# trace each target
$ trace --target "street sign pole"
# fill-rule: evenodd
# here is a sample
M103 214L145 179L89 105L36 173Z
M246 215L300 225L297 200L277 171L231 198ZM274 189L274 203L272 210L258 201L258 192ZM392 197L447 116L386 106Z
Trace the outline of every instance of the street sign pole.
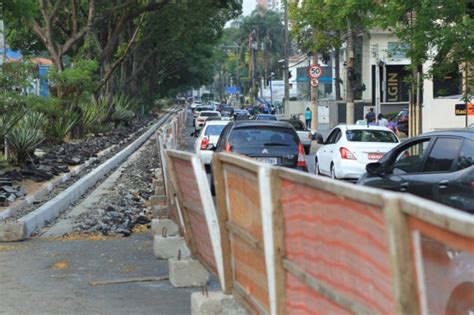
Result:
M311 130L316 131L318 127L318 83L319 85L318 79L321 75L321 69L318 65L318 52L314 51L312 55L312 64L313 64L310 68L311 94ZM311 70L313 68L314 74Z

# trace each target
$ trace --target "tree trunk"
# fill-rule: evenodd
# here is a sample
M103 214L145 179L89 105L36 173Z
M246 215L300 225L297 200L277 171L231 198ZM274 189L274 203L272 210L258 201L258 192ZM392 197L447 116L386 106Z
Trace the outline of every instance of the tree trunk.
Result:
M341 80L340 75L340 47L336 45L335 50L335 94L336 100L342 100L341 93L341 88L340 84Z
M353 85L354 75L354 36L350 23L348 27L347 50L347 60L346 83L346 124L354 124L354 89Z

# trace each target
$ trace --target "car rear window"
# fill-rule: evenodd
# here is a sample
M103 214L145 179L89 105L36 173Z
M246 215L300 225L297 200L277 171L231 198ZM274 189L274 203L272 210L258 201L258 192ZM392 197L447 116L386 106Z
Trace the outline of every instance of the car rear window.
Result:
M287 122L291 124L295 129L295 130L300 131L304 131L306 130L305 126L302 121L296 120L284 120Z
M268 115L259 115L257 118L257 120L272 120L276 121L278 119L274 116Z
M208 125L205 131L205 136L219 136L222 132L222 131L225 127L225 125Z
M243 148L248 148L272 146L279 147L288 147L297 150L299 142L298 137L292 129L272 126L253 126L251 127L236 128L231 133L228 141L234 149Z
M206 111L213 110L213 108L207 107L198 107L197 106L196 111L200 112L202 111Z
M398 143L398 140L394 133L389 131L379 130L367 130L347 130L346 133L347 140L353 142L373 142L394 143Z
M200 115L200 116L205 117L218 117L219 115L219 113L211 112L202 112Z

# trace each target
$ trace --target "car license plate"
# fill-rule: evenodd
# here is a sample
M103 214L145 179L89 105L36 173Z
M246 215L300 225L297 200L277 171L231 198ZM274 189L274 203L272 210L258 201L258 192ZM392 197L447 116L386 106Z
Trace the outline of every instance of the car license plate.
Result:
M273 157L274 158L268 158L264 157L266 158L256 158L257 161L267 164L275 165L278 164L278 159Z
M371 160L377 160L381 159L384 155L384 153L369 153L368 155L368 159Z

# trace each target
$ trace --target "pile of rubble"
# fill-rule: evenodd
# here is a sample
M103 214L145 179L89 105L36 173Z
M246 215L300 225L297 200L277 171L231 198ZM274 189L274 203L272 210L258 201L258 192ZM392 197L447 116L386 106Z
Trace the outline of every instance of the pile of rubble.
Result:
M9 205L9 203L14 201L18 198L22 197L26 195L26 193L25 189L19 186L13 186L12 181L8 178L0 178L0 205L1 207L5 207Z
M74 230L81 233L101 233L105 235L121 234L124 236L128 236L132 233L135 226L141 224L148 224L151 220L151 214L146 207L146 203L154 193L152 186L153 171L159 164L159 156L156 151L156 145L148 143L133 162L128 164L122 171L117 183L105 197L96 205L94 209L79 216L75 221Z

